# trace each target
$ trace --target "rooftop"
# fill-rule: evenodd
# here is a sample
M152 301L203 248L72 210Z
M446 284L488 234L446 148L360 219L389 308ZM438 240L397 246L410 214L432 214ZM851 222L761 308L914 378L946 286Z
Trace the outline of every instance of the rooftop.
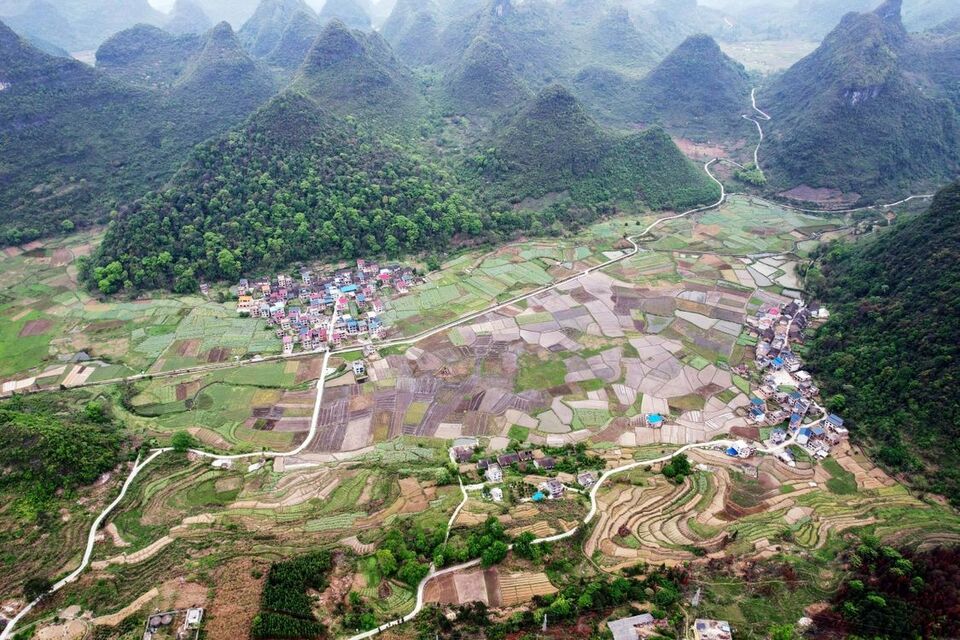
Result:
M613 640L635 640L639 637L636 628L639 626L646 626L654 624L654 617L650 614L639 615L612 621L608 621L607 625L613 635Z

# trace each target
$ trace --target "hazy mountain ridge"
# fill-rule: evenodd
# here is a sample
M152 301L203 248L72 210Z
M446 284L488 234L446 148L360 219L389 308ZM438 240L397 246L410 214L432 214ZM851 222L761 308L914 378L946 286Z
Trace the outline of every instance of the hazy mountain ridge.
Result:
M410 71L396 58L389 46L378 33L368 33L350 29L341 22L335 20L326 26L308 53L293 82L293 87L311 97L327 110L340 115L365 116L372 123L394 128L414 126L417 116L425 106L418 86Z
M267 76L255 73L226 24L205 36L173 36L153 27L140 26L111 40L102 51L105 69L93 69L77 61L52 57L32 47L0 23L0 83L6 84L0 106L0 150L7 161L0 165L0 226L9 238L37 236L59 230L61 221L68 219L77 224L100 219L119 201L131 199L163 183L197 143L237 123L274 91Z
M901 1L889 0L872 13L848 14L815 52L795 65L761 92L761 103L774 118L767 126L770 136L760 158L768 165L775 183L786 188L802 184L817 187L832 187L869 195L902 193L910 184L938 182L956 175L960 162L960 119L948 98L947 87L938 86L938 78L960 72L941 65L948 61L941 58L929 64L929 56L917 56L918 41L907 33L900 18Z

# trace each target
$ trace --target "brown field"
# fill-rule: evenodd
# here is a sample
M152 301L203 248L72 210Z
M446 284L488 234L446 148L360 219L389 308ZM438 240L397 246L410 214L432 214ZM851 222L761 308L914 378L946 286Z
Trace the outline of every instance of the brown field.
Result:
M27 337L43 335L45 333L50 329L53 324L52 320L44 319L38 319L27 322L21 330L18 337Z
M195 396L202 386L202 380L195 380L184 383L180 383L176 386L175 395L177 401L182 401Z
M211 349L207 356L206 361L210 363L216 363L225 362L230 357L231 351L229 348L218 347L217 348Z
M199 339L191 339L189 340L181 340L176 342L173 347L173 350L176 355L190 357L195 357L198 355L201 342Z
M205 637L209 640L232 640L249 637L253 619L259 609L259 604L267 567L248 558L241 558L225 564L213 574L216 585L204 625ZM261 578L254 578L252 572L255 568L260 570Z

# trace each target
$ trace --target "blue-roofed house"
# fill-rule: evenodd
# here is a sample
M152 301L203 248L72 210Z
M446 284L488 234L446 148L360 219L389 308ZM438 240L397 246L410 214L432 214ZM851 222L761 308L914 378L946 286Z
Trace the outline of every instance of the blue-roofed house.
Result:
M800 429L797 435L796 442L801 445L804 445L808 443L812 434L811 430L809 428L805 427Z
M802 422L802 416L798 413L792 413L790 419L790 423L789 425L791 429L795 429L799 427Z
M353 284L349 284L341 287L340 289L341 293L346 294L355 294L358 289L357 285Z
M739 451L734 447L730 447L726 450L726 454L731 457L738 457L739 455Z
M761 407L765 404L763 399L755 397L753 397L750 401L753 406L757 407Z
M653 413L655 414L648 414L646 417L646 422L648 427L653 428L662 428L664 422L663 417L659 414Z
M773 368L778 370L783 368L785 362L783 358L778 356L771 361L771 365Z
M839 428L844 427L844 420L840 417L835 414L829 414L826 419L827 423L834 427Z

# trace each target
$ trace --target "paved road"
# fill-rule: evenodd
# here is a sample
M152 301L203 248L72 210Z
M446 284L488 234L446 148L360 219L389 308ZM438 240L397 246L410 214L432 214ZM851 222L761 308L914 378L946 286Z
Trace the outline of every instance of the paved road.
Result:
M759 162L759 151L764 140L764 132L760 120L770 121L771 117L763 111L757 107L756 98L756 88L751 89L751 97L752 107L757 114L757 116L742 115L743 118L754 123L758 129L759 139L754 151L754 165L759 172L763 175L763 171Z
M124 483L118 496L100 513L91 526L88 537L87 544L80 565L71 573L53 585L47 593L52 594L77 579L89 564L93 551L97 531L111 511L123 500L129 488L138 475L156 458L170 449L160 449L151 452L149 456L141 462L139 459ZM44 594L28 604L11 620L0 634L0 640L7 640L12 637L14 629L18 622L32 610L46 594Z

